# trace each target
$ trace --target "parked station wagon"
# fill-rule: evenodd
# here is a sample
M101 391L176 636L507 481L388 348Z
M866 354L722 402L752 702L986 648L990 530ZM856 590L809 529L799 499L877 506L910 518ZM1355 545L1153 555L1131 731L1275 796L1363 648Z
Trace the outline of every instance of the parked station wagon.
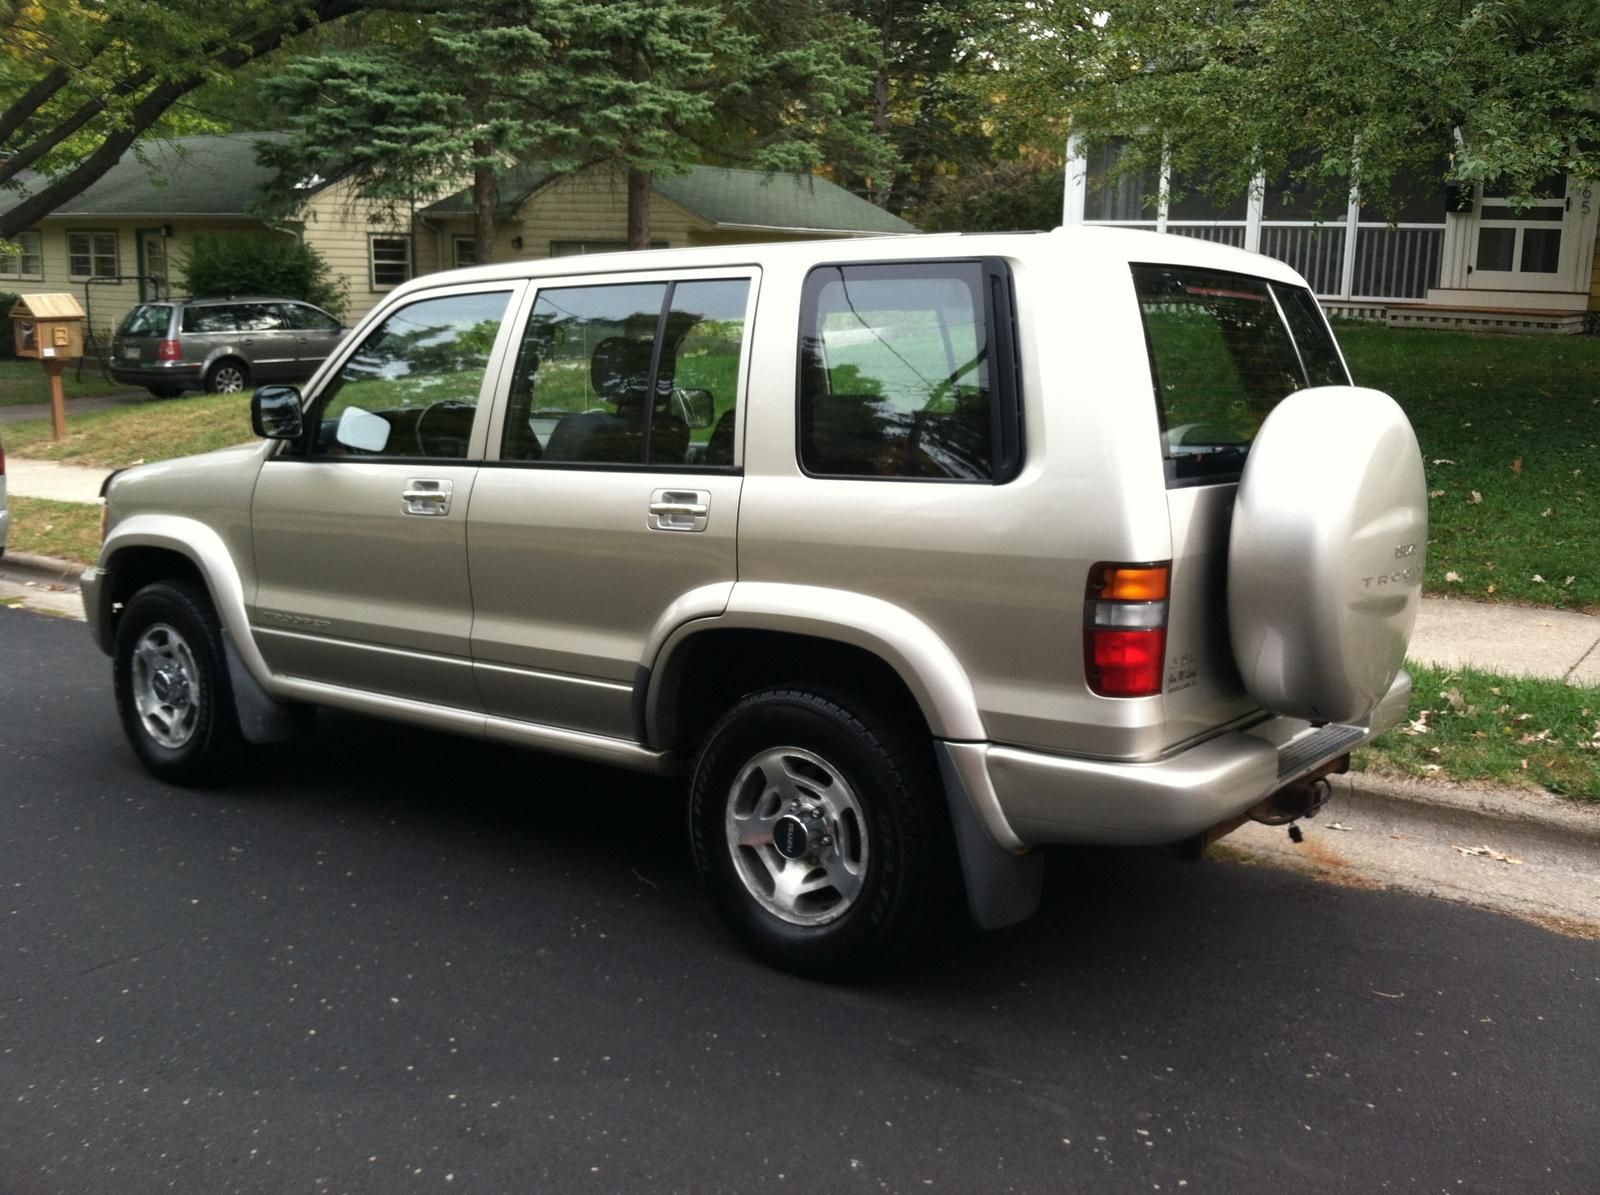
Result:
M759 955L798 972L835 976L880 963L940 932L961 910L987 928L1031 914L1050 843L1150 844L1193 852L1250 818L1279 824L1315 812L1351 749L1401 720L1411 685L1401 666L1418 605L1427 532L1423 469L1412 428L1391 398L1356 386L1306 282L1280 262L1195 240L1118 230L1073 229L1038 235L946 236L697 249L511 263L416 279L386 297L301 391L270 385L252 400L259 443L118 473L107 488L109 535L82 588L96 641L113 658L116 701L132 749L155 775L186 784L223 777L248 745L286 738L319 705L686 778L691 849L717 909Z
M186 389L202 389L215 393L236 393L262 382L298 382L307 378L319 367L346 331L340 320L323 309L296 299L233 297L222 299L175 299L139 304L124 318L113 337L109 370L115 380L145 387L158 397L174 397Z

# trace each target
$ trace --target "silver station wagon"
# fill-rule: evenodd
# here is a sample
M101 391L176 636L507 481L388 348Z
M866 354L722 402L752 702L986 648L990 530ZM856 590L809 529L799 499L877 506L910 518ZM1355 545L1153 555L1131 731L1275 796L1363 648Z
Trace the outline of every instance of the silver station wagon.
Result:
M803 974L844 975L895 958L964 917L997 928L1034 911L1049 843L1152 844L1193 852L1250 818L1279 824L1315 812L1352 748L1402 719L1411 685L1401 666L1419 600L1427 527L1422 465L1412 427L1390 397L1354 385L1306 282L1279 262L1195 240L1116 230L1073 229L1038 235L942 236L709 248L511 263L419 278L388 295L300 390L269 385L252 400L259 443L116 474L107 491L109 535L82 588L96 642L114 659L115 700L131 747L155 775L186 784L224 777L250 745L287 738L321 705L686 779L688 839L712 900L732 931L760 956ZM583 792L543 792L529 800L584 800Z
M289 299L232 297L224 299L180 299L139 304L125 317L113 336L109 369L114 380L145 387L158 397L174 397L186 389L202 389L215 393L238 393L259 382L298 382L310 377L344 335L345 327L334 315L309 303Z

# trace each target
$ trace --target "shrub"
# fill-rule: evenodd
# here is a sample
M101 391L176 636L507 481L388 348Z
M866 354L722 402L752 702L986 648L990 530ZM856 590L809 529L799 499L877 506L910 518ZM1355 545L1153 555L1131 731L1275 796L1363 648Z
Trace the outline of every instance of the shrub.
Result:
M231 295L261 295L303 299L342 316L348 286L333 276L321 256L311 247L290 237L248 233L214 233L195 236L187 256L178 263L179 284L195 297L219 297Z
M10 314L11 309L20 298L18 294L0 292L0 360L10 360L15 358L15 349L14 336Z

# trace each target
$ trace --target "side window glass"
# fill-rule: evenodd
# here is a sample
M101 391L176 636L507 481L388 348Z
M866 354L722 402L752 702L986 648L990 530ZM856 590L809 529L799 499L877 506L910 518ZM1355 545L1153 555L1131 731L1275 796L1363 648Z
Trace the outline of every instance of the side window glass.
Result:
M821 267L808 274L803 295L799 400L800 456L805 471L823 476L989 480L994 476L992 445L996 397L982 267L976 263L905 263L901 264Z
M238 330L236 311L235 307L223 305L185 307L182 322L182 331L190 333L211 333L234 332Z
M490 355L508 303L508 290L430 298L404 306L371 332L322 393L316 438L319 453L368 457L463 459L468 455L470 433Z
M1309 290L1274 283L1273 287L1300 355L1309 386L1349 385L1349 378L1315 298Z
M238 330L242 332L263 332L279 330L290 326L282 316L278 304L243 304L235 309Z
M683 281L674 285L665 330L665 339L658 368L657 407L653 416L648 455L649 463L718 466L732 466L740 360L750 282L742 280Z

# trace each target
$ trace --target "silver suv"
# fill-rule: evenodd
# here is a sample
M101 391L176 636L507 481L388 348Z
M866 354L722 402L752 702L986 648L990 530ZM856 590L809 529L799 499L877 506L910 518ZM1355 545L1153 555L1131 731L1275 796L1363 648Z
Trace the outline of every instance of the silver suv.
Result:
M145 387L156 397L174 397L186 389L202 389L215 393L236 393L262 382L299 382L312 374L342 338L345 328L339 319L323 309L296 299L232 297L224 299L181 299L139 304L124 319L113 336L109 369L115 380Z
M760 955L795 971L834 976L879 963L939 931L958 902L985 928L1016 922L1035 908L1048 843L1156 844L1198 850L1250 817L1280 823L1315 811L1353 747L1401 720L1411 685L1401 665L1418 604L1427 527L1422 465L1410 423L1388 396L1356 387L1307 284L1281 263L1192 239L1076 228L1045 235L934 237L717 248L521 262L417 279L387 296L301 392L268 386L253 397L257 444L119 473L109 485L109 536L82 589L97 643L114 658L115 699L132 748L155 775L184 784L223 776L247 746L290 736L307 707L328 706L688 779L688 829L699 870L730 928Z

